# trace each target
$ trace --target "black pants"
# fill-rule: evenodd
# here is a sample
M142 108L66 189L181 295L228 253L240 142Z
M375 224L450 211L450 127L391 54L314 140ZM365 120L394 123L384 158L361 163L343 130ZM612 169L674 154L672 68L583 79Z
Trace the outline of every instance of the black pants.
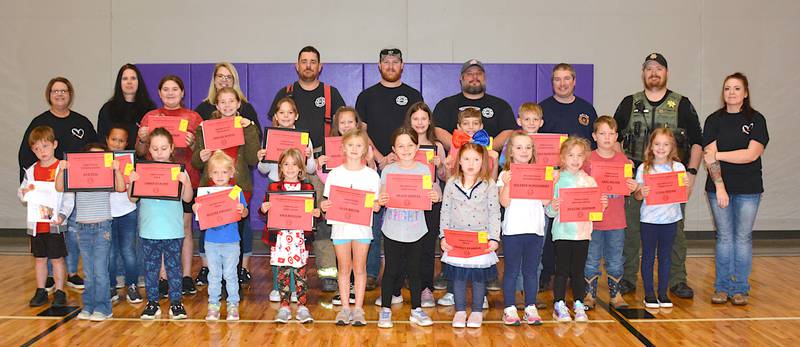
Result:
M381 293L382 307L388 308L391 307L391 298L397 283L401 282L404 274L408 274L412 309L421 307L420 268L420 264L422 252L422 239L415 242L407 243L394 241L387 237L384 237L384 254L385 258L384 271L381 286Z
M432 210L424 212L428 231L420 241L422 242L422 251L420 263L420 272L421 290L427 288L433 291L433 286L435 263L435 251L437 247L437 243L440 225L440 219L441 203L432 204Z
M542 257L541 261L542 265L542 270L540 276L540 281L549 281L550 277L555 274L555 268L554 243L552 239L551 231L553 223L553 218L545 217L550 221L546 224L545 231L545 235L542 253Z
M571 241L573 240L557 240L554 242L555 264L555 275L553 291L554 298L554 302L565 300L566 294L566 286L567 278L570 279L574 301L580 300L582 301L585 294L584 268L588 254L589 240Z

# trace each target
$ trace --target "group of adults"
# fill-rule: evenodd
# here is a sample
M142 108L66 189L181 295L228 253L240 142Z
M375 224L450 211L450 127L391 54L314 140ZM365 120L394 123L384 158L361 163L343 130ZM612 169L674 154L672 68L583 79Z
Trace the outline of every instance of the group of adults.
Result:
M707 117L702 131L697 112L688 98L667 88L669 71L666 59L657 52L646 56L640 73L644 89L623 98L614 114L618 127L620 149L637 165L641 163L650 132L657 127L671 128L678 141L682 161L687 169L689 188L693 187L696 175L703 162L710 173L705 188L716 228L716 277L713 302L724 303L731 297L746 305L752 261L752 230L763 189L761 156L769 140L765 118L751 106L748 79L739 72L724 78L721 95L722 107ZM49 109L33 119L25 132L19 150L20 180L25 170L37 160L27 143L28 132L37 125L48 125L54 129L58 145L56 156L63 159L65 151L78 151L86 144L105 140L111 124L125 124L129 130L128 146L133 149L138 131L138 124L145 113L156 108L149 97L139 70L135 65L125 64L119 69L112 97L99 110L96 132L88 118L70 109L76 92L67 78L55 77L46 85L45 96ZM400 49L390 48L379 51L378 67L381 80L358 95L355 107L385 164L394 160L389 141L392 131L403 125L408 106L424 99L419 91L402 82L404 62ZM486 71L482 62L472 59L463 64L460 73L461 92L439 101L432 113L438 139L448 149L459 111L471 107L481 111L485 130L494 138L493 148L500 152L507 137L517 128L514 112L507 101L486 92ZM325 125L334 112L346 103L337 89L318 80L323 66L318 49L307 45L300 50L296 65L297 81L277 91L270 111L278 100L288 95L295 101L299 114L295 127L309 131L312 144L324 144ZM598 115L591 103L575 95L576 72L569 64L557 64L552 73L553 95L539 102L544 112L544 123L539 132L577 135L592 141L593 124ZM623 278L620 283L623 294L635 291L640 258L639 201L626 198L627 228L623 253L625 260ZM233 87L242 97L241 115L253 121L260 128L256 111L241 91L237 71L231 63L220 63L215 66L209 88L209 96L194 110L207 120L215 107L213 103L215 92L224 87ZM681 220L671 256L670 291L679 298L692 298L694 293L687 280L684 224ZM323 227L316 236L315 247L318 251L316 261L324 292L337 290L335 258L330 248L318 247L317 243L328 238ZM375 289L380 269L380 226L376 225L367 263L368 289ZM541 288L547 288L554 273L553 244L548 231L542 262ZM67 238L69 256L67 262L70 275L77 274L77 249L73 235ZM426 216L430 228L438 229L438 216ZM192 241L189 245L184 275L189 276ZM433 290L434 281L428 280L422 287Z

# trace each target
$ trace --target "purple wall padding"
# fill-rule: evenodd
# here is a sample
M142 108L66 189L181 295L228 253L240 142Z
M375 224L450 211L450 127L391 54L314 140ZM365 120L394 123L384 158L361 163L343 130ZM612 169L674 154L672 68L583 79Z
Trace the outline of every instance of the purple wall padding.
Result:
M215 64L191 64L190 68L192 84L191 95L191 108L194 109L208 96L208 89L213 77L212 75ZM248 64L244 63L233 63L239 77L240 87L245 95L249 98L247 85L248 79ZM256 111L260 114L263 110L256 107Z
M422 85L421 76L421 64L405 63L401 79L402 82L420 91ZM377 62L372 64L363 64L364 76L363 80L364 89L368 88L380 81L380 75Z
M157 107L161 107L162 103L159 97L158 90L158 83L165 75L174 74L181 78L184 83L185 91L184 100L188 108L191 99L192 91L191 75L190 71L191 69L190 64L138 64L137 66L141 72L151 99L155 102Z
M593 104L593 93L594 75L593 64L571 64L576 72L576 81L575 94ZM538 102L553 95L551 79L553 67L557 64L537 64L537 78Z
M423 98L433 111L437 102L446 97L460 92L460 68L461 64L423 64L421 71L422 75L421 80Z

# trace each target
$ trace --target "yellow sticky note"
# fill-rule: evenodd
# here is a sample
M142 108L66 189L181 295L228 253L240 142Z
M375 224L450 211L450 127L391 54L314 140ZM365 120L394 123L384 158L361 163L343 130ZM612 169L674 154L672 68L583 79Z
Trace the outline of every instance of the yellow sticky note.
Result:
M431 175L423 175L422 180L422 185L423 189L427 190L432 189L432 179Z
M309 134L305 132L301 133L301 144L304 145L308 145L309 141Z
M492 150L493 148L493 137L489 137L489 143L487 147L485 147L489 150Z
M589 215L589 220L593 222L598 221L602 221L603 219L603 212L590 212Z
M567 136L560 136L560 145L564 143L568 138Z
M553 175L554 167L552 166L546 166L545 173L545 180L550 181L554 180Z
M241 116L238 116L234 117L234 128L241 128L242 126L241 124L242 118Z
M306 213L309 213L313 211L314 207L314 200L312 199L309 199L305 200L305 207L304 209Z
M105 153L104 156L104 166L107 167L111 167L114 159L113 153Z
M682 187L682 186L686 186L686 179L687 181L686 173L679 173L677 176L678 181L678 185Z
M229 193L228 196L233 200L237 200L238 202L242 189L237 185L235 185Z
M124 174L125 176L129 176L133 170L134 168L133 164L131 163L126 163L124 170Z
M627 163L624 167L624 177L627 178L632 178L633 176L633 164Z
M181 119L179 125L179 130L183 132L186 132L188 128L188 120L184 119Z
M478 242L481 243L488 243L488 232L484 231L482 231L478 233Z
M181 168L179 167L172 167L171 170L171 179L174 181L178 180L178 175L180 174L181 170Z
M375 194L373 193L367 193L365 197L365 200L364 204L365 208L373 208L374 206Z
M434 153L433 151L432 151L426 151L426 158L429 163L432 159L433 161Z

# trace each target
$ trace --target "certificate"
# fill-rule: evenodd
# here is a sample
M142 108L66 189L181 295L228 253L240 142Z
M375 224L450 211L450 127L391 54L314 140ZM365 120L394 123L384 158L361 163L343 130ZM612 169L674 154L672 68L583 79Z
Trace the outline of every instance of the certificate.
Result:
M431 177L435 180L436 176L436 170L435 165L431 162L433 158L437 155L437 150L436 146L430 145L420 145L418 150L415 156L415 161L425 164L429 168Z
M186 138L186 134L188 130L189 120L184 118L171 116L155 116L148 118L148 131L152 132L155 129L160 127L165 129L172 135L174 146L180 148L184 148L188 146Z
M651 189L645 200L647 205L655 205L675 203L684 203L688 201L688 189L687 191L688 180L685 171L675 171L671 172L644 175L644 184Z
M245 143L244 136L244 132L241 123L241 116L234 117L225 117L218 119L203 121L201 124L203 131L204 148L211 150L223 149L242 145Z
M410 210L431 210L432 202L430 196L430 192L432 188L432 179L430 175L402 174L387 174L386 179L386 193L388 193L389 197L386 207Z
M488 253L488 232L484 231L477 232L471 231L463 231L447 229L444 229L445 239L447 244L453 247L453 249L445 253L451 257L468 258L478 256Z
M241 214L237 209L240 200L241 188L234 186L220 191L196 197L195 203L200 205L197 209L197 213L200 229L205 230L231 223L238 222L241 218Z
M55 223L58 218L58 208L61 203L61 197L63 196L56 191L54 182L30 181L27 189L31 189L23 196L23 200L27 205L27 222L32 223ZM37 230L38 229L34 228L34 237Z
M112 166L114 158L113 152L67 152L65 155L70 167L65 172L65 191L114 191L114 171Z
M342 147L342 136L336 137L325 137L324 149L324 153L327 158L327 163L323 166L322 171L326 173L330 172L333 169L343 164L344 158Z
M326 211L326 217L330 224L353 224L372 227L372 222L373 208L376 201L376 196L374 192L343 187L335 186L330 186L329 199L332 203L332 207Z
M628 163L591 162L591 175L595 180L602 193L628 196L631 192L627 185L627 179L633 177L633 165Z
M124 181L126 185L130 183L130 175L134 168L135 158L135 151L116 151L113 158L119 162L119 170L121 170L123 174Z
M560 166L560 145L568 138L566 134L550 134L538 133L530 135L533 140L535 149L536 163L554 166Z
M290 148L297 148L301 153L305 157L309 142L309 132L294 129L265 127L264 146L266 150L265 161L270 162L277 163L280 156L283 151Z
M134 169L139 176L138 180L131 183L131 196L135 197L170 200L181 200L182 183L177 179L184 168L184 164L174 163L152 162L139 161L134 164Z
M599 221L603 220L603 209L601 201L602 194L599 187L593 187L591 188L563 188L559 189L559 221L563 223L568 222L576 222Z
M510 184L510 197L513 199L523 199L552 200L554 193L554 167L549 165L529 164L516 164L512 163L510 167L512 174Z
M314 229L314 218L313 213L315 196L313 191L288 191L284 192L268 192L268 199L270 203L270 208L267 215L267 228L271 229L290 230L300 230L309 231Z

